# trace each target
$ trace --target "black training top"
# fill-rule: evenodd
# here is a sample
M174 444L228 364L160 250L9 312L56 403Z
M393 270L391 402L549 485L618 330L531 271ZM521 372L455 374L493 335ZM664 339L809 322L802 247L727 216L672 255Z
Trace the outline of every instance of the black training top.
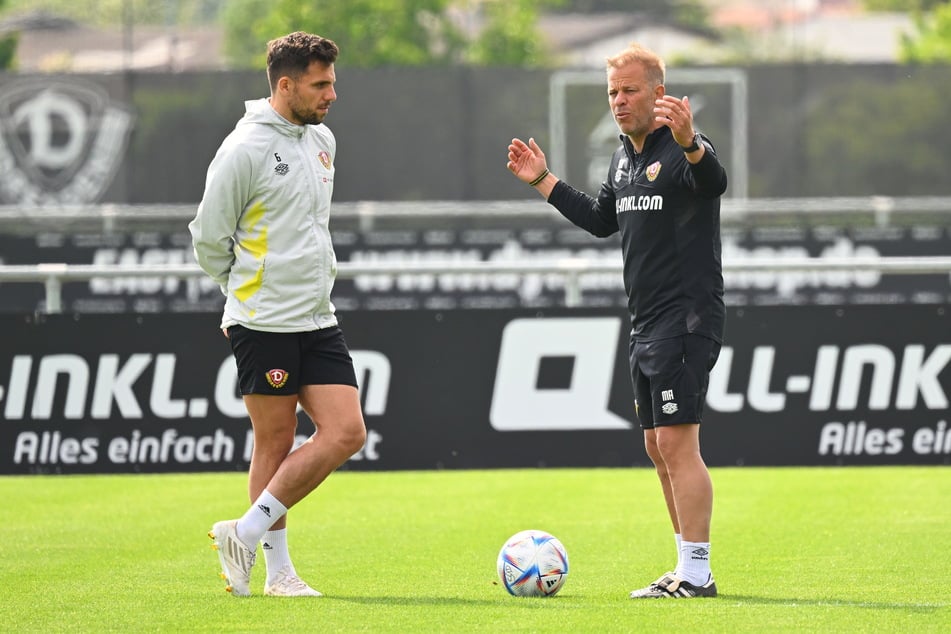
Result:
M722 342L725 315L720 240L720 196L727 187L726 173L709 141L704 136L705 154L697 165L691 165L665 125L649 134L641 153L637 153L626 135L621 135L622 146L613 155L607 181L602 183L597 200L561 181L556 184L548 199L567 219L596 236L606 237L620 230L624 265L624 280L635 340L646 341L694 333Z

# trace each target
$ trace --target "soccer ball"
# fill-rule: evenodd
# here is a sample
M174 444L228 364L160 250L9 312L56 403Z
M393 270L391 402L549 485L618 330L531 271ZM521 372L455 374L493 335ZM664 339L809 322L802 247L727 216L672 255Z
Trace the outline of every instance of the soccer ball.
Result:
M502 547L497 560L498 575L503 585L510 594L517 596L534 596L539 597L552 596L560 590L564 583L569 570L567 551L559 540L547 532L539 530L526 530L517 533L507 540Z

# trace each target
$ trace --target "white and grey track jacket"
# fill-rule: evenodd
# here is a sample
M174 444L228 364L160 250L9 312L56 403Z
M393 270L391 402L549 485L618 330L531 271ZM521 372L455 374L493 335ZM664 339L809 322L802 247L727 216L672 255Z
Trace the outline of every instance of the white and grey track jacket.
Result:
M330 297L337 266L328 225L333 185L336 142L332 132L324 125L295 125L278 114L265 99L245 102L246 112L220 146L208 169L203 198L193 221L189 225L195 256L202 269L218 284L227 297L221 327L239 324L252 329L275 332L299 332L329 327L338 324Z

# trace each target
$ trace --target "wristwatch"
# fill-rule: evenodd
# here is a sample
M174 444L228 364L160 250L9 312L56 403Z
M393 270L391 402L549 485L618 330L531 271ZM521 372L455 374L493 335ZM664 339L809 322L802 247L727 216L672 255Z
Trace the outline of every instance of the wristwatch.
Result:
M690 145L686 146L681 146L684 153L692 153L700 149L701 138L699 133L695 133L695 134Z

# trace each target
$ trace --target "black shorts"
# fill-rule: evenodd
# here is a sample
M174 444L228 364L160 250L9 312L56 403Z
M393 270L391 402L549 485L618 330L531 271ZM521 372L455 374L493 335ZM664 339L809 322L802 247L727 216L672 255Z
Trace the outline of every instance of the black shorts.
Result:
M716 362L721 346L713 340L700 335L687 334L682 336L646 342L631 342L630 353L630 362L635 399L635 412L642 428L649 429L659 426L702 422L702 416L709 380L709 374Z
M242 395L254 394L285 395L297 394L301 385L324 384L339 384L357 386L353 363L341 329L337 326L313 331L286 333L278 333L252 330L241 326L228 327L229 338L236 362L239 388Z

